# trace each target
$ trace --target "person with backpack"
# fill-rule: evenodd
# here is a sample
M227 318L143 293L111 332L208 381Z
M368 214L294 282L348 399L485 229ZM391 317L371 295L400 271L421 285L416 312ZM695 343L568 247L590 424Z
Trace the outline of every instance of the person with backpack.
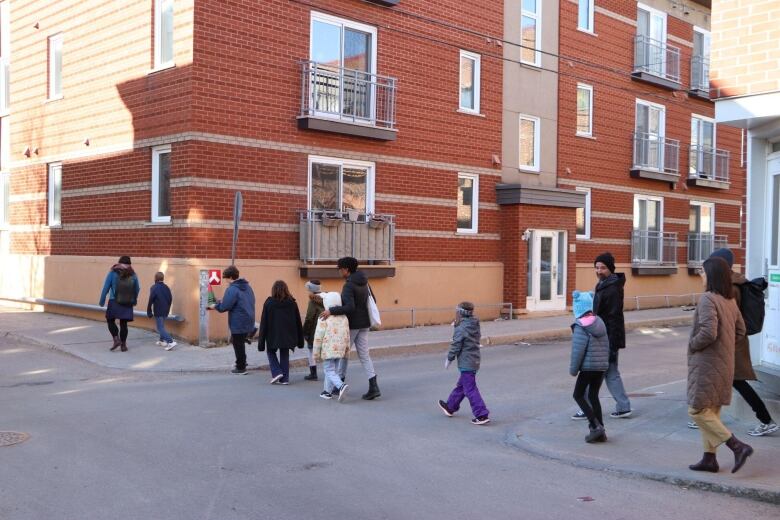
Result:
M133 308L137 303L137 299L140 292L140 285L137 277L131 265L131 258L124 254L111 268L105 279L99 301L99 306L103 307L108 296L108 303L105 315L109 331L114 341L109 351L113 351L120 347L122 352L127 352L128 322L135 320ZM119 329L115 321L119 319Z
M235 375L247 375L247 364L245 347L247 343L247 337L253 332L255 321L255 297L252 289L247 280L240 277L239 271L235 265L231 265L223 270L222 275L224 279L233 280L226 290L222 300L209 306L209 310L215 310L221 313L228 312L228 323L231 334L231 339L236 359L234 368L230 372Z

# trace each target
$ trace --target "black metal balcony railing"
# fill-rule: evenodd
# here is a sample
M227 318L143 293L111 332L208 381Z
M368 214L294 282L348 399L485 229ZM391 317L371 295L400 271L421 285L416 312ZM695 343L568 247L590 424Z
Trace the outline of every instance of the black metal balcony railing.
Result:
M709 77L710 63L709 58L695 54L691 59L691 81L690 90L709 95L710 87Z
M664 42L656 40L644 35L636 35L635 40L634 72L638 73L642 72L654 75L676 83L680 83L680 49Z
M727 237L724 235L717 235L710 233L690 233L688 236L688 267L698 267L710 256L712 252L718 249L727 247Z
M689 171L689 179L708 180L726 183L729 183L729 151L698 145L692 145L690 148Z
M677 263L677 233L664 232L640 230L634 230L631 235L632 267L676 267Z
M635 132L633 136L634 147L633 154L634 169L648 169L673 174L679 174L679 148L680 144L678 140L668 139L662 136L654 134Z
M352 256L363 262L371 261L392 263L394 259L394 243L395 221L394 215L384 215L370 214L349 210L343 212L319 210L301 210L300 215L300 258L303 262L310 263L321 261L335 261L344 256Z

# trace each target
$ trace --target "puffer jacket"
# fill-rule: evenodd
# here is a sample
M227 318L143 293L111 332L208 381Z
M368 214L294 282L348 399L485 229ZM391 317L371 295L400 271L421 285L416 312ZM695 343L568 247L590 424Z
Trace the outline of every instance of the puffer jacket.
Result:
M313 344L314 335L318 324L320 314L324 311L324 307L321 295L317 294L310 296L307 308L306 316L304 317L303 329L304 338L310 349Z
M624 287L626 280L624 273L614 273L598 283L595 289L593 303L593 313L602 319L606 327L610 348L612 352L625 348L625 329L623 309L624 301Z
M246 334L251 333L254 328L255 318L255 297L252 289L247 280L240 278L231 283L226 290L222 300L215 305L214 309L221 313L228 312L228 322L231 334Z
M331 316L325 320L317 320L316 328L313 339L313 357L318 361L329 359L340 359L346 356L350 347L350 334L349 323L347 317L343 316Z
M737 340L735 344L735 361L734 380L756 380L757 377L754 371L750 354L749 341L748 336ZM749 281L740 273L732 272L732 282L734 290L734 296L737 306L741 314L741 291L739 286Z
M349 328L352 330L367 329L371 327L368 309L368 278L363 272L358 270L348 276L342 290L341 295L342 305L329 308L331 315L346 315L349 322Z
M587 317L577 319L571 327L573 335L569 374L575 377L581 371L606 371L609 367L609 359L610 349L606 326L603 320L597 316Z
M458 362L458 367L460 371L479 371L481 359L480 350L481 332L479 320L471 315L463 318L455 325L452 342L446 358L452 362L457 356Z
M702 295L694 315L694 322L689 341L688 352L688 369L687 396L689 406L695 409L711 408L730 404L735 363L735 342L746 336L745 324L734 299L727 299L713 292L707 292Z

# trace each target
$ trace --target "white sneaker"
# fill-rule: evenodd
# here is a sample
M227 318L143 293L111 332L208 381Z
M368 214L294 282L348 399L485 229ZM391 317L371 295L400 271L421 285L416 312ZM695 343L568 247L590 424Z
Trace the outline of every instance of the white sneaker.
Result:
M166 344L165 350L168 351L172 350L177 344L177 342L173 341L171 342Z
M156 340L156 345L159 346L166 346L167 344L166 342L158 340L157 342Z
M270 379L270 384L278 384L281 379L283 378L283 374L279 374L276 376L272 377L271 381Z
M776 423L771 423L767 424L761 423L753 429L747 432L750 436L761 436L769 434L776 432L779 428Z

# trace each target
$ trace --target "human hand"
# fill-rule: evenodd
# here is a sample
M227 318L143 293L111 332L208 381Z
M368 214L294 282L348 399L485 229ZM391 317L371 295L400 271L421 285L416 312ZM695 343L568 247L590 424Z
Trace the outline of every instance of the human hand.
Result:
M212 304L207 306L207 310L214 310L216 306L215 304Z
M320 319L323 320L323 321L328 319L331 315L330 311L327 309L320 314Z

